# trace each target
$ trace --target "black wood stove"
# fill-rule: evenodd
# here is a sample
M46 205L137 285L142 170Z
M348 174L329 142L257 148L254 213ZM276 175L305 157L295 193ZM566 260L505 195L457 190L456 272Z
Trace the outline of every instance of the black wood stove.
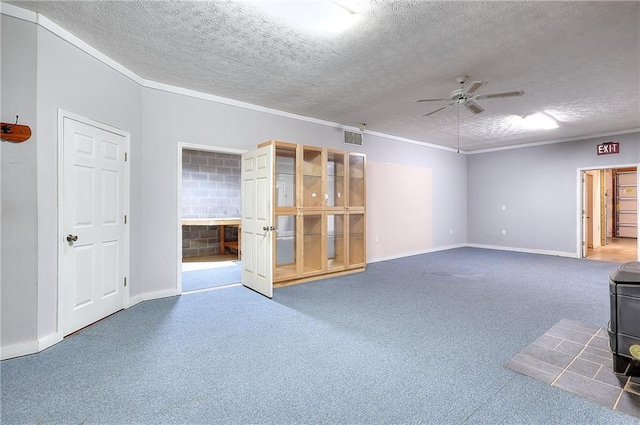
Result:
M610 346L613 356L613 369L616 374L631 376L640 376L640 262L635 261L623 264L610 275L610 309L611 315L608 329Z

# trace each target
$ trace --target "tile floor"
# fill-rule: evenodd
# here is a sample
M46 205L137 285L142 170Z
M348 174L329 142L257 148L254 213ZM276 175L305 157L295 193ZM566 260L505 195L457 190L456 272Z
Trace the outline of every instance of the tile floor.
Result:
M640 378L619 377L612 372L612 355L609 349L607 330L564 319L523 350L506 363L506 367L554 386L625 413L640 418Z
M638 258L638 242L636 238L607 238L607 245L594 249L588 249L587 255L586 259L594 260L618 262L623 262L636 261Z

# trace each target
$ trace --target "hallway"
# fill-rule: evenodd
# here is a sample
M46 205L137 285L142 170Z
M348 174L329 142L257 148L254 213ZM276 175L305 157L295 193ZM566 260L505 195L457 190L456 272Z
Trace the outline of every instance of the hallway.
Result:
M588 249L587 259L603 261L622 262L637 261L637 238L607 238L607 246L603 246L593 249Z

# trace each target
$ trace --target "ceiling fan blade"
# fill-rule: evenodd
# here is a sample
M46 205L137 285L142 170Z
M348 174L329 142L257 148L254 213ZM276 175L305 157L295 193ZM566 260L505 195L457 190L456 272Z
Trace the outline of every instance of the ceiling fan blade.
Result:
M476 96L473 98L477 100L484 99L502 98L511 97L516 97L524 95L525 92L522 90L518 91L505 92L486 94Z
M464 92L467 93L472 94L479 89L482 85L486 84L486 82L482 81L474 81L466 88Z
M420 99L415 101L418 102L427 102L442 101L447 102L452 100L449 98L438 98L436 99Z
M484 112L484 109L481 107L476 103L472 101L468 101L464 103L464 106L470 111L475 114L478 114Z
M427 113L422 115L422 117L424 117L432 115L442 110L446 109L446 108L451 105L446 105L448 106L445 106Z

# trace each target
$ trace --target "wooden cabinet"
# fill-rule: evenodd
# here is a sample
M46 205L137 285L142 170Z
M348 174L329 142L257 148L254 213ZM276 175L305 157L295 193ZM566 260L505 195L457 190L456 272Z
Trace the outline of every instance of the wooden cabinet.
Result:
M366 262L365 189L365 155L277 141L268 141L259 146L274 145L274 213L275 233L273 245L273 283L278 284L290 284L337 274L364 270Z

